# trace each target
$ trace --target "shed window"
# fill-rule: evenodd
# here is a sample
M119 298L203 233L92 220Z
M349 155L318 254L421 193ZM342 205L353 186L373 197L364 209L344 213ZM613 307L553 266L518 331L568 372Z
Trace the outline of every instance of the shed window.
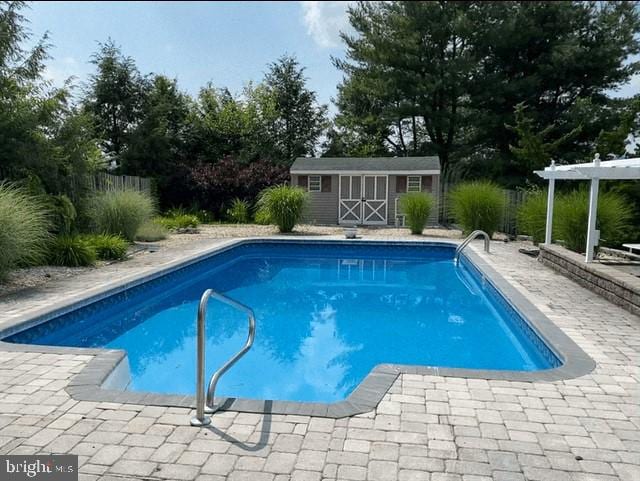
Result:
M309 176L308 179L308 191L311 192L321 192L322 190L322 185L321 176Z
M407 179L407 192L420 192L422 187L422 182L421 176L408 176Z

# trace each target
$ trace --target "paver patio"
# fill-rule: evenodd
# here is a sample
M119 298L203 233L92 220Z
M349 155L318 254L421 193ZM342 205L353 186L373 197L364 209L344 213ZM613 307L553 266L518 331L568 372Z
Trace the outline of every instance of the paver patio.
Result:
M192 409L79 401L72 400L64 389L70 378L90 360L92 355L40 353L32 346L33 352L0 351L0 454L66 453L79 454L81 479L264 480L387 480L476 481L561 480L584 481L640 481L640 319L598 297L517 251L519 243L495 243L489 256L472 247L588 353L598 364L592 374L566 381L532 383L431 376L401 375L375 411L349 418L335 419L225 412L214 414L212 427L199 429L188 426ZM170 249L54 283L0 301L0 322L65 296L72 296L119 276L143 270L174 257L177 252ZM180 247L180 255L190 255L216 241L204 240Z

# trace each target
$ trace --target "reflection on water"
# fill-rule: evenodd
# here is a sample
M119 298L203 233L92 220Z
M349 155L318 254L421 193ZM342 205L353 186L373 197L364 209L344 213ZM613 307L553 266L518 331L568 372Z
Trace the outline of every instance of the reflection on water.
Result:
M329 305L311 313L308 334L300 338L299 342L287 347L281 344L273 345L268 338L258 335L249 356L243 359L223 377L218 390L219 395L254 398L315 400L320 399L342 399L354 388L357 381L350 376L349 353L362 349L363 345L347 344L340 336L336 322L336 310ZM149 391L171 385L174 393L193 393L193 380L195 332L175 338L181 343L168 349L155 345L143 352L133 347L140 342L141 330L137 328L129 331L112 342L108 347L120 347L127 346L130 353L133 382L131 389ZM207 341L207 372L212 373L244 343L246 337L241 328L242 320L231 311L225 311L225 317L233 319L240 329L232 331L222 330L227 336L216 336L210 331ZM155 316L146 322L144 331L156 331L154 325L160 326L180 316L180 311L191 311L195 306L185 304L176 309L171 309ZM285 350L291 352L291 357L283 356Z
M299 356L293 367L293 372L308 385L313 387L317 392L329 395L335 399L345 398L354 386L352 381L348 381L348 366L345 362L349 353L363 348L363 344L355 345L349 345L340 338L336 323L336 310L327 304L322 310L313 313L312 318L310 335L303 339L300 345ZM288 392L288 397L297 393Z

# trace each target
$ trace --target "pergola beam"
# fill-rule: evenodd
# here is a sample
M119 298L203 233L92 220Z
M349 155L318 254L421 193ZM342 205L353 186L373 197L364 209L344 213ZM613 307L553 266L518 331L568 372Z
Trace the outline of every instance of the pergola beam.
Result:
M594 177L602 179L608 179L627 180L640 178L640 168L636 167L613 167L605 170L595 167L578 167L573 170L554 171L550 170L538 171L533 172L544 179L573 180L588 180Z
M617 180L625 180L640 179L640 167L612 167L605 170L597 167L583 167L575 169L586 178L593 178Z

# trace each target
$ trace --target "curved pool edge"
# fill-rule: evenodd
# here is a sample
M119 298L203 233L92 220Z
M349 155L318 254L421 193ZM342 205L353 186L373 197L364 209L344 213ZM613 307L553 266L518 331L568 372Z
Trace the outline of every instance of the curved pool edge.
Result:
M480 379L531 382L549 382L576 378L590 373L595 367L595 362L566 334L519 291L490 266L487 261L468 248L463 255L515 310L536 334L562 362L560 366L544 370L530 371L489 370L411 365L379 364L371 371L345 400L332 403L327 403L221 398L217 400L224 410L254 413L262 413L340 418L368 412L374 410L400 374L411 374ZM47 321L65 313L198 262L239 245L257 242L301 242L354 244L371 243L386 245L400 244L456 246L457 241L436 239L412 240L388 240L366 239L346 240L338 238L327 238L278 236L268 238L254 237L229 240L190 256L178 259L141 273L131 275L100 287L87 290L83 296L67 299L48 307L14 319L0 330L0 339ZM104 387L109 378L127 359L127 353L122 350L95 348L61 347L11 343L0 340L0 350L41 353L88 355L94 356L83 369L69 380L66 391L75 400L191 408L195 407L195 396L188 396L129 391Z

